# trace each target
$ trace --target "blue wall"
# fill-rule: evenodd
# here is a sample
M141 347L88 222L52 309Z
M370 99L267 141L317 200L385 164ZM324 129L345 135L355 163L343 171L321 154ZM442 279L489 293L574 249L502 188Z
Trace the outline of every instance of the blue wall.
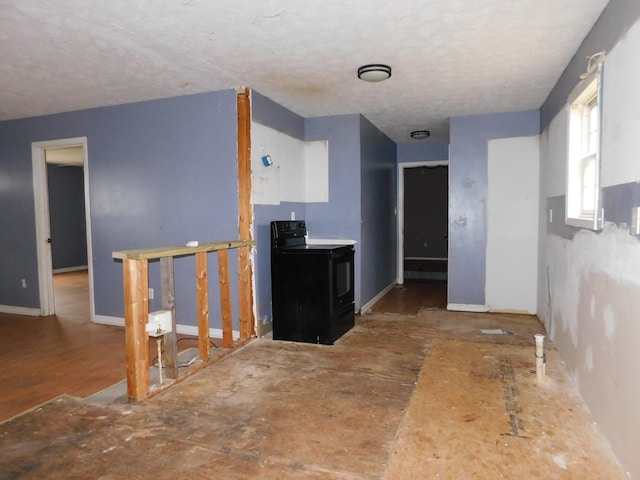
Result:
M256 242L256 252L254 266L254 270L256 290L256 318L265 323L270 323L272 318L271 303L270 240L270 222L274 220L289 220L293 211L296 219L305 219L306 212L304 203L283 202L279 205L254 205L254 238ZM251 94L252 117L253 121L274 129L297 139L304 140L304 119L298 115L257 92L253 90Z
M184 244L191 239L205 242L238 238L237 175L237 115L235 90L217 92L19 120L0 122L0 200L5 207L0 212L0 224L5 225L5 234L0 237L2 256L0 278L0 304L38 308L37 271L31 157L31 142L76 137L87 137L96 315L123 317L122 265L112 259L112 251L119 250ZM190 325L197 325L193 256L175 260L177 322ZM212 326L219 326L219 307L217 282L211 282L210 309ZM160 284L158 263L151 263L150 268L150 284L159 292ZM230 263L232 279L237 272L237 263L232 257ZM19 278L27 278L29 289L20 289ZM215 256L210 256L210 270L216 272ZM232 282L232 296L237 299L236 282ZM149 307L160 308L158 300Z
M409 163L431 161L444 161L449 159L449 142L427 142L423 143L413 143L397 145L397 159L398 163Z
M254 231L257 247L255 266L257 309L257 317L264 323L271 322L270 247L269 222L278 219L289 219L293 211L297 219L305 219L310 235L315 238L339 238L356 240L355 282L356 309L377 294L395 278L396 230L394 210L396 199L396 145L365 118L357 114L305 119L254 91L252 95L252 120L304 141L329 140L329 203L292 203L284 202L279 205L254 205ZM363 275L364 270L368 272L366 281ZM366 266L361 258L367 258Z
M539 110L522 112L455 117L450 122L449 193L449 253L448 300L449 304L485 305L486 253L487 236L486 227L487 171L487 140L492 139L538 135L540 130Z
M304 118L266 97L253 89L251 97L252 121L259 123L286 134L297 139L304 140L305 132Z
M566 104L568 96L576 84L580 74L585 71L586 57L603 50L609 52L618 41L640 17L640 3L636 0L611 0L604 10L579 48L572 58L558 81L545 101L541 108L541 131L545 129L557 114Z
M396 144L386 136L365 118L361 117L360 137L361 141L361 242L359 246L361 253L361 299L363 304L369 301L397 279L397 217L396 213L397 193L397 177Z
M47 164L47 175L51 237L52 265L54 270L75 267L87 266L87 246L85 212L84 179L84 172L82 167L72 167Z
M356 114L305 119L306 141L329 140L329 203L311 203L306 205L306 216L309 231L313 237L338 237L355 240L355 295L356 311L361 307L361 232L360 228L361 212L361 194L360 171L361 154L360 135L361 116Z

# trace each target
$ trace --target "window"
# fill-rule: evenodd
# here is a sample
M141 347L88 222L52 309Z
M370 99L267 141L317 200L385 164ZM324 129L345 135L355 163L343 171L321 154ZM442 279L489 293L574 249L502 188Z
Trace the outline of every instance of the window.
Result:
M567 175L566 214L566 223L574 226L593 229L599 229L601 224L600 203L600 156L601 104L600 91L601 63L597 63L592 72L585 75L583 80L574 90L570 96L568 109L569 115Z

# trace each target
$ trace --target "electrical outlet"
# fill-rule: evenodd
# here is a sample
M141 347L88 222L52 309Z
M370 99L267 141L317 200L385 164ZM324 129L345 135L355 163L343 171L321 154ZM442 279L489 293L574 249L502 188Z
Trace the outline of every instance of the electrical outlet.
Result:
M26 279L22 278L24 279L21 279L21 284L22 288L27 288L27 283Z
M428 248L428 242L424 242L423 244L424 248Z
M148 298L149 300L153 300L154 298L154 290L153 288L149 288L148 291Z
M630 233L633 235L640 235L640 207L633 207L632 210L632 215Z

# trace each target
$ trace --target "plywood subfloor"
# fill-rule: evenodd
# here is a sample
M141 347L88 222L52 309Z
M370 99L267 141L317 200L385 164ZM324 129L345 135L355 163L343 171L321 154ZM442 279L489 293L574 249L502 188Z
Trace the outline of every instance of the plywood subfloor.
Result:
M266 339L256 341L204 371L139 406L118 407L123 413L115 420L110 417L87 432L84 425L66 439L67 446L48 454L45 442L35 449L32 437L58 436L56 415L44 415L37 410L6 423L0 429L0 448L11 446L11 455L2 455L1 471L26 472L21 478L263 478L377 478L383 470L394 435L412 392L429 343L416 319L408 319L399 332L395 323L371 319L361 323L334 346L324 346L274 341ZM101 409L96 412L95 418L104 417Z
M554 351L550 354L549 383L541 387L535 383L532 333L541 330L536 318L527 316L459 314L445 311L422 311L418 316L374 315L358 318L356 327L331 347L260 339L141 405L93 406L64 396L0 426L0 478L99 478L103 479L128 478L322 479L501 478L626 478L587 413ZM483 335L477 329L502 327L513 335Z
M552 479L622 479L626 477L610 453L608 446L600 436L581 400L568 382L556 351L550 351L548 363L549 375L546 384L537 384L530 350L518 346L443 340L434 340L394 447L385 479L422 479L429 478L452 479L470 478L493 479L537 478Z

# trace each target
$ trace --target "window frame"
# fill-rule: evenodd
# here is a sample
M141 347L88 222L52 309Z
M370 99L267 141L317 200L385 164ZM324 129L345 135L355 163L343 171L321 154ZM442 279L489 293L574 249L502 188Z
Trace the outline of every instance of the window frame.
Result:
M568 119L566 188L565 223L572 226L600 231L602 227L602 216L600 182L601 157L602 119L602 59L592 71L583 76L583 80L576 86L569 96L567 104ZM597 108L596 117L598 125L595 152L590 147L593 133L590 122L592 118L594 103ZM585 184L585 176L587 165L594 164L594 175L593 182ZM593 190L592 199L589 205L585 205L585 193L587 189Z

